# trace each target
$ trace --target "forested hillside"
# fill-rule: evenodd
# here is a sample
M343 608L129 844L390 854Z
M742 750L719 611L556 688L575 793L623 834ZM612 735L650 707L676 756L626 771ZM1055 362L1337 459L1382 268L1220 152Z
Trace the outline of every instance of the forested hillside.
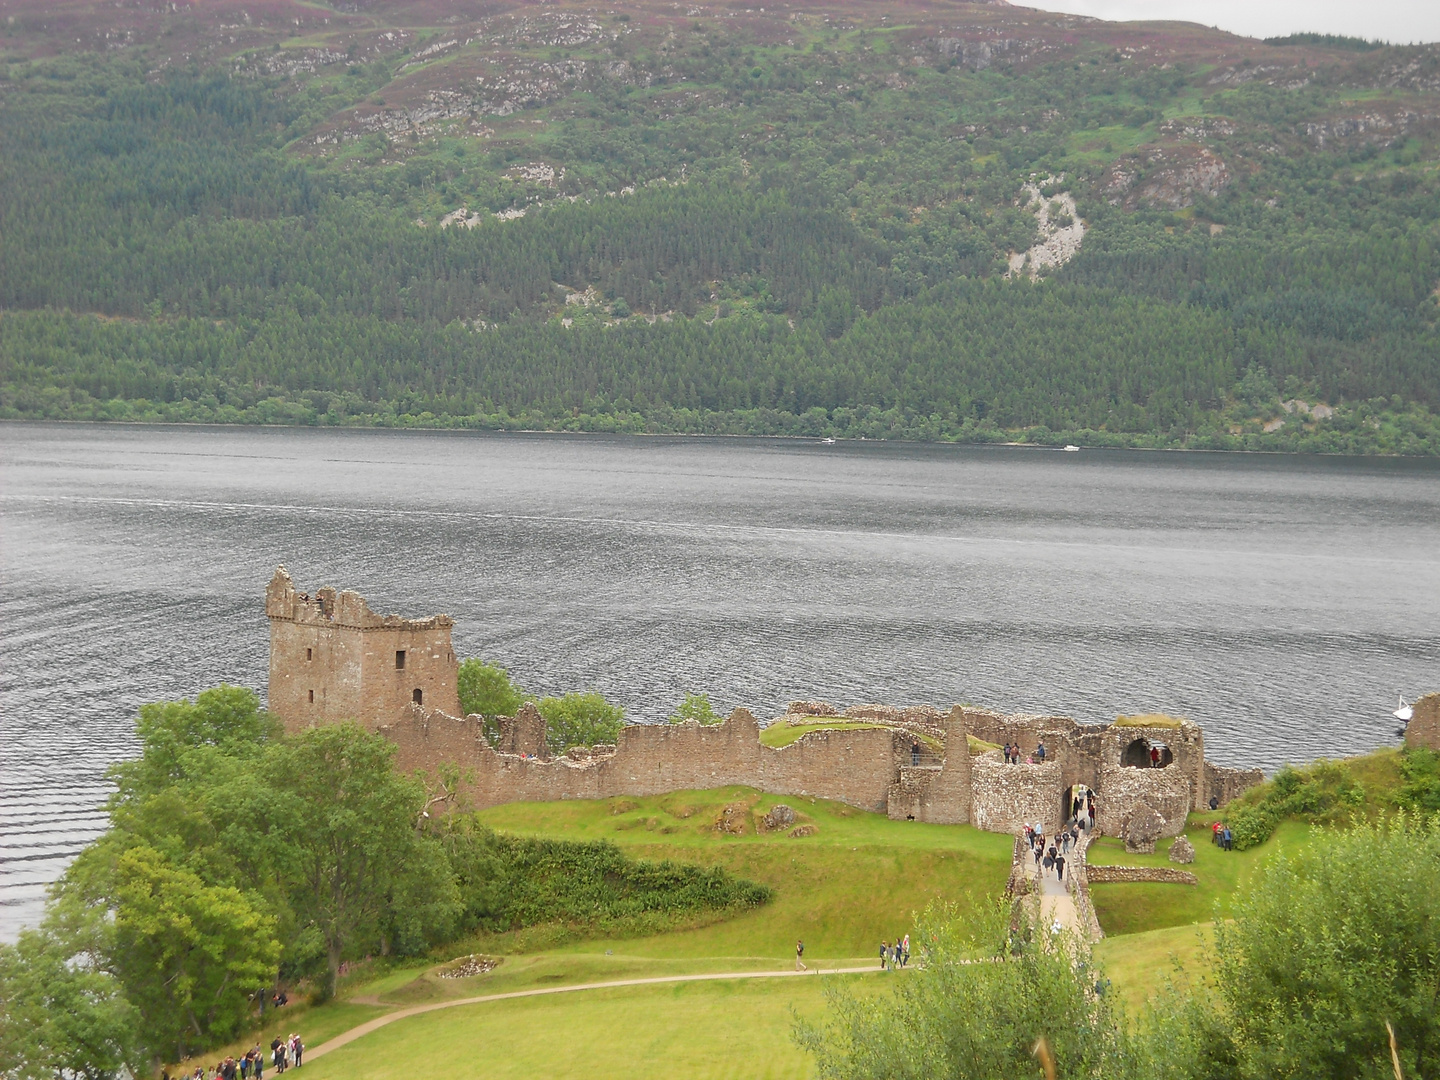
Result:
M1440 454L1440 46L1395 47L1309 34L1262 43L1184 24L1114 24L996 4L797 4L773 9L632 2L603 9L456 0L148 5L0 0L0 417L464 426L817 435Z

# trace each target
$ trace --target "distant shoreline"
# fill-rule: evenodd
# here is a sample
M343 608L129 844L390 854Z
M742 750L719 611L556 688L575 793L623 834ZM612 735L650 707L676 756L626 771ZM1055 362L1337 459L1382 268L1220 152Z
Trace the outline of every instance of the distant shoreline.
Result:
M98 419L0 417L0 425L57 425L101 427L236 430L270 430L548 436L780 441L824 445L827 438L835 445L899 445L912 446L1027 449L1037 451L1064 452L1065 443L1059 437L1078 433L1056 433L1056 443L1040 443L1015 440L883 438L762 433L655 431L601 431L585 429L533 428L415 424L324 424ZM1435 461L1440 454L1368 453L1302 449L1292 450L1263 447L1148 446L1127 444L1090 445L1075 443L1080 451L1121 451L1304 458L1345 458L1359 460Z

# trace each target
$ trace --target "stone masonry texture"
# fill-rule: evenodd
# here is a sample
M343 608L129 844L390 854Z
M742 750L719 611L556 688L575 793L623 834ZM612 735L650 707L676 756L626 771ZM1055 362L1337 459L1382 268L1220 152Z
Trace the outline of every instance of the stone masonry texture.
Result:
M1189 812L1216 797L1223 803L1264 778L1258 770L1223 769L1204 760L1203 734L1194 723L1083 725L1060 715L1011 715L956 705L947 714L929 706L853 705L843 710L822 701L791 702L782 721L866 720L876 727L811 730L781 749L760 743L760 722L742 707L720 725L628 725L615 745L573 749L552 759L543 718L529 703L514 717L500 719L496 746L487 741L481 716L460 717L451 619L443 614L420 619L376 615L358 593L321 588L313 597L299 592L282 566L266 588L266 611L271 627L269 706L289 731L352 719L396 743L396 768L434 773L445 765L460 766L464 803L477 808L515 802L653 795L742 784L768 793L835 800L901 820L972 824L985 830L1013 832L1036 822L1052 832L1064 822L1077 784L1096 793L1097 832L1117 837L1141 807L1159 816L1161 835L1178 835ZM1413 738L1440 741L1440 694L1417 701ZM1025 762L1007 765L995 749L972 756L970 737L994 744L1019 743ZM1152 749L1161 753L1163 767L1150 767Z

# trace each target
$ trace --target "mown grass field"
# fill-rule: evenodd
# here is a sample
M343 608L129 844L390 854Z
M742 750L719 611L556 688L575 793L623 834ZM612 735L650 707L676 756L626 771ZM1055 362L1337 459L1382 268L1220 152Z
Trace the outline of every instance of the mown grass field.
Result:
M581 928L552 927L475 937L426 959L358 968L345 982L341 1001L314 1008L294 1008L274 1018L272 1034L299 1031L311 1050L341 1031L395 1008L508 992L667 976L793 969L795 939L803 938L811 967L862 967L876 962L877 943L914 930L914 917L933 899L966 907L1004 889L1012 839L966 827L897 822L838 803L729 787L651 797L500 806L477 814L487 826L516 834L614 842L633 857L716 865L774 888L775 898L762 908L645 937L591 937ZM307 1076L569 1077L809 1077L814 1072L791 1038L796 1018L822 1015L826 979L804 977L616 987L460 1006L399 1020L307 1065ZM1095 946L1095 959L1127 1014L1138 1015L1170 983L1202 977L1214 918L1227 916L1230 897L1271 855L1309 843L1315 830L1300 822L1285 822L1271 841L1249 852L1223 852L1210 843L1210 814L1195 814L1188 825L1199 885L1105 884L1091 887L1106 938ZM1119 841L1103 837L1090 847L1092 864L1168 865L1168 840L1152 855L1128 855ZM457 980L439 977L451 958L473 953L501 958L500 966L486 974ZM1366 759L1355 765L1369 788L1381 793L1393 782L1394 762ZM877 973L834 976L838 984L859 993L883 993L896 977ZM791 836L794 827L768 832L761 819L779 802L793 808L806 835ZM731 808L732 832L716 828L726 806ZM211 1064L229 1050L205 1056Z
M790 1080L814 1076L812 1066L790 1037L797 1016L815 1020L823 1014L825 978L794 978L726 981L609 989L457 1007L398 1021L305 1066L305 1075L313 1080L365 1078L371 1080L410 1080L415 1076L531 1080L542 1077L584 1077L599 1080L668 1080L679 1076L696 1080ZM859 993L882 992L887 981L906 976L873 974L841 976L847 988Z
M603 953L607 948L637 956L672 958L718 957L792 959L797 938L806 941L807 956L819 959L875 956L881 939L898 937L914 928L913 916L934 899L964 903L1003 889L1009 869L1011 838L966 827L900 822L827 800L764 795L749 788L733 787L700 792L680 792L658 797L507 805L480 812L480 819L494 828L519 834L612 840L634 857L715 865L776 889L775 899L766 906L708 926L623 942L602 938L564 945L568 951ZM791 806L814 834L793 839L786 831L766 834L755 823L778 802ZM724 806L745 805L745 834L718 833L714 824Z

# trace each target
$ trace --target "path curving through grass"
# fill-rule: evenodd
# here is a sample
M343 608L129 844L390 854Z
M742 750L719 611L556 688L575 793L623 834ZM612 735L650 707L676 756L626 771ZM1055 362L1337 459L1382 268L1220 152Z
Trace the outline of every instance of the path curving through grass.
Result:
M593 990L642 985L765 978L776 978L867 973L874 973L876 969L872 964L862 967L837 968L825 971L818 967L804 971L796 970L708 973L638 978L540 988L469 997L402 1008L360 1024L328 1040L317 1047L305 1051L304 1060L313 1061L395 1021L448 1008L497 1001Z

